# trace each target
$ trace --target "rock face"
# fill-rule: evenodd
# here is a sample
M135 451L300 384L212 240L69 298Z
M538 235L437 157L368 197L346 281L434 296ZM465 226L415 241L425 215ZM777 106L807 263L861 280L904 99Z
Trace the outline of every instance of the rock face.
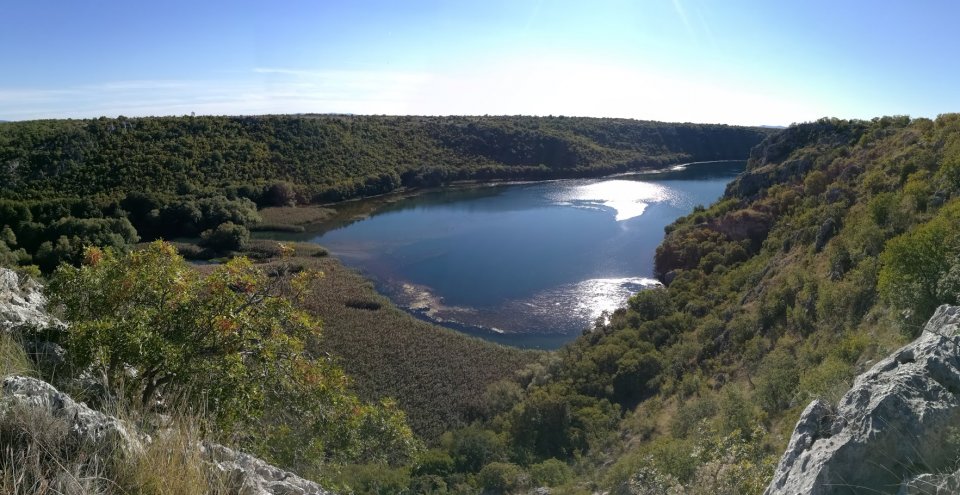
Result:
M48 314L45 309L47 301L42 292L42 286L34 280L28 278L23 280L16 272L0 267L0 331L10 331L14 329L26 327L31 328L48 328L52 326L63 326L62 322Z
M950 430L960 424L960 307L941 306L926 325L920 337L881 361L856 379L852 388L834 409L822 401L815 401L804 410L765 495L865 493L947 493L935 491L940 486L954 494L957 476L925 474L951 472L956 468L958 444L951 440Z

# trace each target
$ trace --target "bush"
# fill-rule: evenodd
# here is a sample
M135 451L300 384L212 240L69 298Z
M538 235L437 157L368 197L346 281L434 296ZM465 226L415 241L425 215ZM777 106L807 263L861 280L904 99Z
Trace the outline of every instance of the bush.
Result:
M476 426L470 426L444 435L444 442L453 460L455 469L461 472L477 472L488 463L505 459L505 448L502 441L494 432L482 429Z
M531 479L534 485L551 487L561 485L570 482L574 476L573 470L565 463L556 459L547 459L544 462L530 466L529 470Z
M939 304L956 302L956 294L942 289L953 285L950 273L960 251L960 236L955 229L960 216L960 201L954 201L942 209L936 217L909 232L890 240L880 258L882 266L879 276L878 290L894 308L902 312L905 331L912 336L918 334L923 324L933 313Z
M758 381L756 395L762 408L769 413L776 413L790 406L800 381L799 372L797 368L797 360L786 350L779 348L769 354L764 360L757 374Z
M530 479L529 475L521 468L515 464L499 462L493 462L483 467L478 476L478 480L482 488L486 491L497 494L505 494L514 492L529 485Z
M229 222L221 223L216 229L204 231L201 235L200 245L214 250L223 252L228 251L238 251L244 249L249 242L250 236L250 232L246 227Z
M454 462L450 455L441 450L434 449L423 452L418 458L412 473L415 476L433 475L445 477L454 472Z
M293 306L292 300L278 295L280 288L301 294L317 274L307 270L286 277L269 277L244 258L235 258L204 277L185 262L171 245L158 241L139 251L121 256L111 250L87 249L83 267L60 266L48 287L52 303L60 305L70 325L61 339L76 370L92 370L111 396L132 399L149 411L164 397L183 394L187 403L211 415L225 435L236 434L245 445L271 461L304 470L328 460L401 463L418 448L402 414L390 402L375 406L363 403L350 391L344 372L327 360L309 358L304 349L305 340L318 338L319 323Z
M293 185L287 182L279 182L270 186L265 193L265 199L268 204L275 206L295 206L297 199L296 191Z

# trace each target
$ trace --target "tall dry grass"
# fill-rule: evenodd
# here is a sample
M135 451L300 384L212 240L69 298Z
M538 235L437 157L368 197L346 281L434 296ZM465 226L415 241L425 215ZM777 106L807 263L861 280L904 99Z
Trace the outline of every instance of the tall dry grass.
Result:
M174 408L159 426L153 424L151 438L138 449L123 448L115 443L98 444L81 440L71 433L71 423L41 408L22 405L5 405L0 402L0 493L7 495L64 495L97 494L192 495L237 493L237 488L228 486L228 478L202 457L199 447L202 437L202 422L187 412L185 407ZM11 335L0 335L0 379L14 374L34 375L34 370L22 345ZM112 406L111 413L129 423L149 427L148 422L156 420L143 412Z
M17 375L30 376L34 376L34 368L22 344L16 336L12 334L0 332L0 378L15 374Z
M228 478L202 457L199 447L201 436L197 422L184 418L172 421L145 443L142 449L127 449L115 444L99 445L78 440L70 434L71 425L64 419L55 417L43 410L29 407L13 407L4 412L0 419L0 489L3 494L71 495L76 494L214 495L236 493L236 487L231 487Z

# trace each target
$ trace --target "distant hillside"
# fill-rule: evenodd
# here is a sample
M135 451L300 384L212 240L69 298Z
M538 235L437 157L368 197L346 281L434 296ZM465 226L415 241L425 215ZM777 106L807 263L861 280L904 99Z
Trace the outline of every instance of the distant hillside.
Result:
M294 183L301 202L326 202L386 192L402 186L436 185L451 180L509 178L546 178L601 174L686 161L745 158L751 148L767 134L763 129L717 125L675 124L614 119L547 117L398 117L317 115L311 116L104 118L93 120L51 120L8 123L0 129L0 198L33 199L101 194L117 196L132 190L163 194L230 192L259 202L263 193L254 187L286 181Z
M509 117L397 117L320 115L308 116L118 118L114 119L29 121L0 124L0 227L10 226L10 234L3 239L16 255L0 252L0 262L37 264L48 271L61 261L77 262L82 244L122 247L141 240L194 236L227 222L248 227L259 222L258 206L331 202L384 193L406 187L435 186L458 180L527 179L592 176L688 161L746 158L750 149L772 131L719 125L673 124L616 119Z

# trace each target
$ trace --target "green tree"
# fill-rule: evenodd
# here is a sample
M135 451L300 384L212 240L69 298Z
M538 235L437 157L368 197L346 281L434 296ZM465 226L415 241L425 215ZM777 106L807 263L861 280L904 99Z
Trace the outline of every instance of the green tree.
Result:
M295 308L290 299L278 296L280 289L302 295L317 273L303 271L295 275L269 277L244 258L235 258L205 276L187 264L171 245L158 241L141 250L122 255L108 249L87 248L82 266L61 265L48 287L52 301L61 306L70 325L63 340L76 369L92 369L102 380L108 391L138 400L149 409L165 394L184 394L198 410L207 411L226 433L241 433L247 445L269 459L287 466L310 466L326 459L403 462L417 447L401 413L389 402L378 407L364 404L348 390L348 382L341 369L328 360L311 358L304 351L304 341L317 337L320 322Z

